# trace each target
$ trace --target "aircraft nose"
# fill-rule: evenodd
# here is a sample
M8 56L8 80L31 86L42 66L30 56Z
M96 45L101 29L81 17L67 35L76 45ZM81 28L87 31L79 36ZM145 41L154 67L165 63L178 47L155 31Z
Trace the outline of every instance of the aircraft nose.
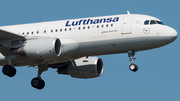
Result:
M170 28L169 33L168 40L174 41L177 37L178 34L176 30L172 28Z

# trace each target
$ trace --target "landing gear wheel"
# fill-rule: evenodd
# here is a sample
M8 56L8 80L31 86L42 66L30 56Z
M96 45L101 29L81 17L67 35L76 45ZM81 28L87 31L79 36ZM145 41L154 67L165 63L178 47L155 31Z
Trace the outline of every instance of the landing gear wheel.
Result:
M44 80L41 79L36 77L37 78L33 78L31 82L31 85L35 88L39 89L40 90L44 88L45 84Z
M15 76L16 72L16 70L13 66L9 65L5 65L2 69L3 74L8 76L11 77Z
M16 74L16 70L13 66L12 70L13 69L12 73L9 75L7 76L11 77L14 77Z
M136 72L138 70L138 66L134 64L131 64L129 67L130 70L134 72Z

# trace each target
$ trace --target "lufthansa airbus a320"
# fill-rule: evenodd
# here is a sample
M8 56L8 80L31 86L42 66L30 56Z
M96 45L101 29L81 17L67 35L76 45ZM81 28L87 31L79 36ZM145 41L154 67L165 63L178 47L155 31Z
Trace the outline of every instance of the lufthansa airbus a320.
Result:
M133 14L127 13L129 14L94 17L76 19L56 21L36 23L5 26L0 26L0 65L3 66L2 71L4 75L11 77L15 76L16 72L15 67L22 66L26 66L31 67L38 68L38 76L32 79L31 84L34 88L43 89L45 85L44 81L41 77L42 72L48 70L48 68L53 68L57 69L58 74L62 74L69 75L75 78L92 78L101 76L104 68L102 59L94 56L101 55L123 53L127 53L131 63L130 64L129 69L134 72L138 71L138 66L134 64L134 56L137 51L141 51L146 50L157 48L168 44L172 42L177 38L177 34L176 30L168 26L163 24L160 19L147 15Z

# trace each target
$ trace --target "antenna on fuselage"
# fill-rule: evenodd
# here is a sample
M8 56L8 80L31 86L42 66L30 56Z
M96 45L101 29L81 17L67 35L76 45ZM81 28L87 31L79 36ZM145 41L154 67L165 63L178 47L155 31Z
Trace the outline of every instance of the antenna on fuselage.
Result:
M131 14L130 13L127 9L127 14Z

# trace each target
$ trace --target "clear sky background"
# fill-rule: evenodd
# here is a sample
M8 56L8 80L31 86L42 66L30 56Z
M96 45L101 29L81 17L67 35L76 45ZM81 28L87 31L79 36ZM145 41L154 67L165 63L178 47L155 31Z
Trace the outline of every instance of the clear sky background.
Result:
M113 55L97 56L103 59L104 63L104 72L102 76L92 79L76 79L69 76L61 75L57 74L56 69L50 69L42 74L42 78L46 81L46 87L42 90L38 90L33 88L30 83L32 79L37 76L37 69L24 67L17 67L17 76L10 78L0 73L0 101L73 101L180 101L180 52L179 37L177 40L166 46L156 49L139 52L134 56L136 57L135 64L139 65L139 69L135 74L129 70L130 63L127 54L115 54ZM125 14L128 9L133 14L144 14L153 16L159 18L167 25L172 27L180 33L180 11L179 0L1 0L0 13L0 26L20 24L29 23L60 20L79 18L101 16L120 14Z

